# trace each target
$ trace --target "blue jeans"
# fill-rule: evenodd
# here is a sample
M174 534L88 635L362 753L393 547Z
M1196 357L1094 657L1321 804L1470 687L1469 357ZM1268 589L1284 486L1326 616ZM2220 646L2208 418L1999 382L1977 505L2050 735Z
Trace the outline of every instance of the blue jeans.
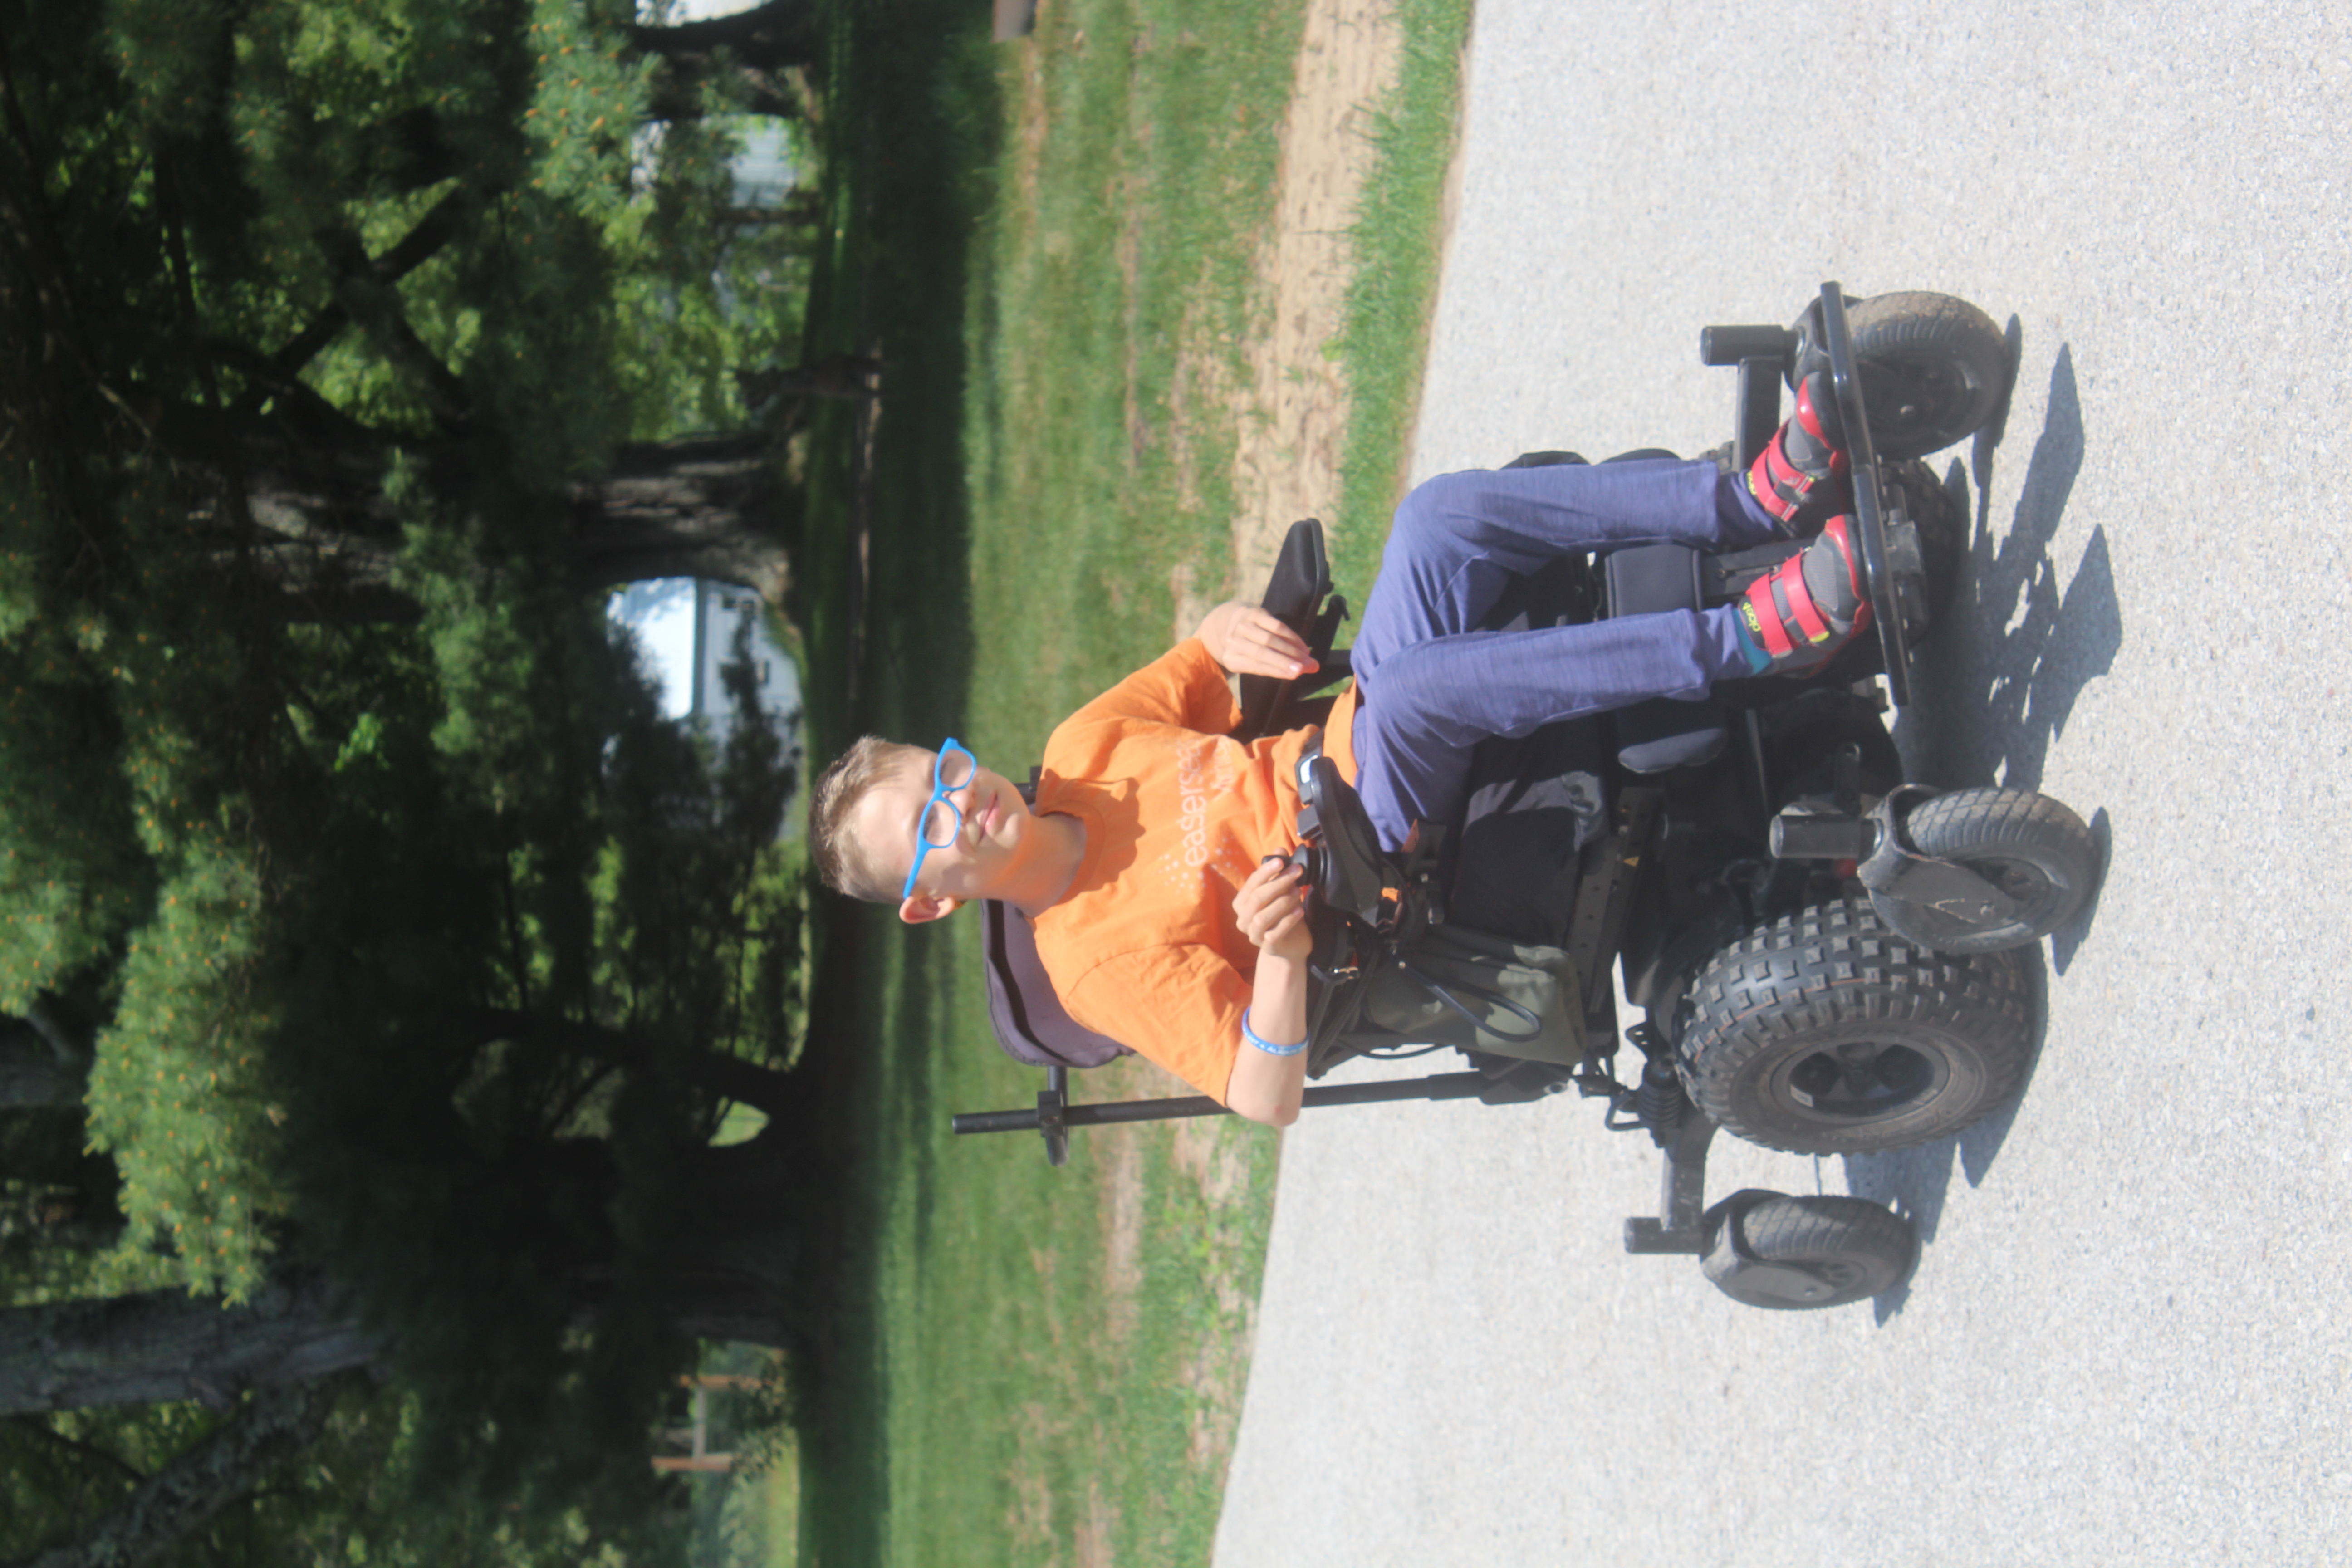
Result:
M1639 616L1511 634L1476 629L1514 577L1527 575L1562 553L1670 542L1719 551L1747 548L1780 537L1736 477L1720 475L1712 462L1646 461L1464 472L1437 477L1417 488L1400 506L1352 651L1360 704L1352 732L1360 796L1385 844L1397 848L1414 820L1450 823L1465 805L1471 748L1485 736L1523 736L1547 724L1657 697L1703 698L1717 679L1749 672L1730 608Z

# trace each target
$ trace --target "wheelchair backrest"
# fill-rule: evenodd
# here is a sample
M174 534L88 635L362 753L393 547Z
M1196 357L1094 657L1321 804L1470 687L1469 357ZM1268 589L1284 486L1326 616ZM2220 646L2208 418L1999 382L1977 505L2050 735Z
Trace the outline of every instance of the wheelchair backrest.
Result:
M1093 1068L1131 1053L1129 1047L1079 1025L1065 1008L1040 963L1030 921L1016 910L997 900L982 901L987 963L986 976L992 1023L1003 1049L1017 1060L1037 1067Z

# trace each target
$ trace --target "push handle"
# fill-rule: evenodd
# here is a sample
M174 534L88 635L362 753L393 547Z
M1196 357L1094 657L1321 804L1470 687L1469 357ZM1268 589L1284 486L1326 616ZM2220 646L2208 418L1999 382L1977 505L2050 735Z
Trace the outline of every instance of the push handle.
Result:
M1700 338L1701 363L1712 367L1722 367L1759 359L1780 361L1784 365L1794 354L1799 340L1794 330L1772 325L1712 325L1702 328Z

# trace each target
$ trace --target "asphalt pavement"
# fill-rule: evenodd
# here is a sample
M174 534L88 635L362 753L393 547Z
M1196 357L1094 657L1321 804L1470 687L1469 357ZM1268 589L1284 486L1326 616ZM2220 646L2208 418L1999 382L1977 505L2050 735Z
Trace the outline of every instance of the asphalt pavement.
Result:
M1544 447L1703 449L1730 437L1732 376L1698 365L1696 333L1708 321L1787 321L1827 278L1859 294L1926 288L1971 298L2009 332L2019 371L2001 426L1933 460L1965 484L1976 528L1959 618L1923 650L1923 689L1899 736L1923 777L2035 787L2072 804L2109 847L2105 886L2088 914L2028 955L2041 1026L2031 1077L2014 1106L1953 1140L1900 1155L1806 1160L1718 1140L1709 1187L1858 1194L1896 1203L1926 1237L1917 1274L1893 1295L1825 1313L1762 1313L1723 1299L1688 1259L1626 1257L1621 1220L1654 1208L1658 1162L1643 1137L1605 1133L1596 1104L1423 1105L1310 1112L1286 1137L1254 1365L1216 1549L1219 1565L2352 1562L2352 9L2341 5L1601 5L1485 0L1475 20L1457 205L1412 468L1415 479Z

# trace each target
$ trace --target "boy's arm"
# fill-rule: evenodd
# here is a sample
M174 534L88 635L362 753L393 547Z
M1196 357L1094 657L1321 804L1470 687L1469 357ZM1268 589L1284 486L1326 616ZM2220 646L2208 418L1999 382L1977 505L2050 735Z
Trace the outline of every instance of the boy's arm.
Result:
M1080 709L1064 727L1074 735L1097 720L1124 719L1166 723L1207 734L1223 734L1240 721L1241 715L1224 679L1227 672L1287 679L1317 668L1303 640L1264 609L1231 601L1210 611L1197 634Z
M1270 859L1260 866L1236 895L1234 906L1241 929L1261 950L1246 1018L1246 1029L1265 1046L1244 1037L1227 1085L1225 1100L1237 1115L1278 1127L1290 1125L1299 1113L1306 1078L1307 1051L1270 1051L1264 1047L1303 1047L1307 1034L1308 959L1313 941L1306 917L1307 892L1298 886L1299 869L1285 860Z
M1281 1128L1293 1123L1300 1111L1306 1078L1307 1052L1274 1056L1244 1040L1236 1057L1225 1096L1229 1109L1246 1119ZM1252 1031L1269 1043L1286 1046L1304 1042L1307 1033L1307 966L1305 958L1288 960L1262 955L1248 1016Z

